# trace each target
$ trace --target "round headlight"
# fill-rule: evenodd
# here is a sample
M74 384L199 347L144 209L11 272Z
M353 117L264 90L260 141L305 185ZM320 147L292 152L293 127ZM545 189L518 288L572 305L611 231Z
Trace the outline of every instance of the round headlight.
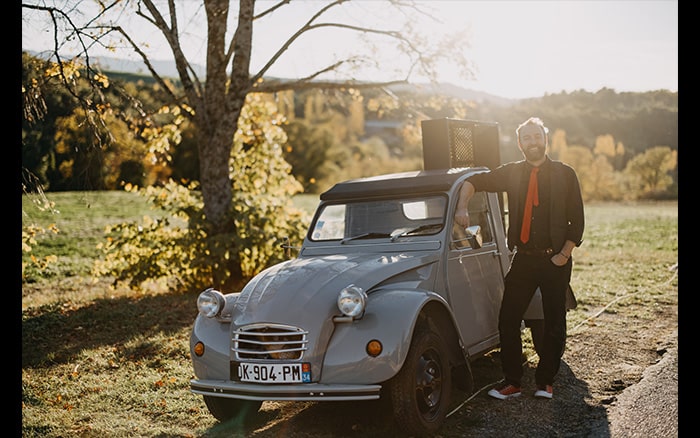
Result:
M356 317L362 314L365 308L367 296L365 292L359 287L352 285L350 285L340 291L337 301L338 308L345 316Z
M225 304L225 298L222 293L212 288L209 288L202 292L197 299L197 305L199 313L206 317L212 318L218 316L223 309Z

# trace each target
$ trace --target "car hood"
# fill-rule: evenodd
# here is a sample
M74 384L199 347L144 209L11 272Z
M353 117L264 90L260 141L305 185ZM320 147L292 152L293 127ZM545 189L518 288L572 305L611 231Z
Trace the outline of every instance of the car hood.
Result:
M388 279L410 272L412 275L399 277L404 281L413 281L413 287L418 288L432 277L432 266L440 257L434 252L411 252L395 254L354 254L332 255L293 259L268 268L255 277L244 287L235 303L233 315L235 325L240 326L252 323L275 322L301 326L308 324L310 318L319 318L327 321L330 315L339 314L336 303L338 292L352 283L366 291Z

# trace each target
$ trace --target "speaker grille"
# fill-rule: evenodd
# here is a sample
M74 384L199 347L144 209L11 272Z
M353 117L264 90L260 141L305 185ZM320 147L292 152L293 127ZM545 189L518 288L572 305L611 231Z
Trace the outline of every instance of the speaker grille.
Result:
M451 160L450 158L451 167L468 167L473 166L475 162L474 145L473 130L471 126L467 127L453 124L450 127L450 140L449 144L453 147L450 148Z
M452 119L441 119L425 120L421 121L423 148L424 170L467 167L484 166L494 170L500 163L498 123L492 122Z

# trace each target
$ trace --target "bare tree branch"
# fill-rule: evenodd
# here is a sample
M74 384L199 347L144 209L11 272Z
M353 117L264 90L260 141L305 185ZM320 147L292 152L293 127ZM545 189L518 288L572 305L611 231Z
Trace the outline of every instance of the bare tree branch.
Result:
M400 80L381 82L333 81L315 81L295 80L293 81L267 81L257 85L253 90L257 92L276 92L288 90L302 91L312 89L377 89L402 84L408 84L408 80Z
M392 85L408 83L408 77L402 80L389 81L380 83L364 81L319 81L314 79L323 73L336 70L341 65L350 60L343 60L330 65L323 69L319 70L308 76L295 80L281 81L283 80L267 80L257 82L254 87L256 92L277 92L285 90L303 90L316 88L323 89L360 88L364 89L373 88L380 88Z
M253 17L253 20L257 20L273 12L286 4L290 4L291 0L283 0L278 3L278 4L274 5L266 10L257 15Z
M60 54L60 44L58 40L58 33L59 25L57 16L68 24L70 29L70 34L74 34L82 49L81 53L85 55L85 67L89 75L94 71L91 66L89 56L88 47L85 43L84 38L92 38L89 34L85 34L79 26L75 25L70 16L62 10L52 7L47 7L36 5L22 4L22 7L47 12L52 20L54 33L53 36L54 48L52 53L55 58L59 74L66 89L76 100L83 109L86 116L86 121L91 128L92 133L96 133L100 127L104 128L105 124L101 117L90 117L91 113L95 111L95 106L93 101L82 96L77 93L74 87L74 80L68 77L65 68L65 62ZM104 98L103 93L94 81L88 81L91 89L98 98L103 102ZM97 122L101 125L98 127Z
M190 105L196 106L199 102L200 105L204 94L202 85L194 70L187 59L182 50L178 33L176 14L176 8L173 0L168 0L169 11L171 18L171 27L169 27L166 21L152 0L142 0L152 17L152 19L146 16L139 8L137 14L155 23L155 26L159 29L166 39L173 53L174 58L177 71L188 99L190 100ZM139 49L140 54L145 63L147 57ZM152 70L152 65L148 70Z
M312 24L316 19L331 8L346 2L350 0L337 0L322 8L307 21L298 31L294 33L257 73L253 78L253 83L257 83L269 70L289 48L296 40L306 33L317 29L326 28L332 28L345 29L361 33L382 35L398 41L408 47L410 52L420 54L420 50L416 47L409 38L405 37L402 33L397 31L377 29L334 22ZM339 62L315 73L310 77L315 77L325 72L336 70L344 62ZM409 72L412 71L414 64L429 65L428 59L419 55L418 62L414 62Z

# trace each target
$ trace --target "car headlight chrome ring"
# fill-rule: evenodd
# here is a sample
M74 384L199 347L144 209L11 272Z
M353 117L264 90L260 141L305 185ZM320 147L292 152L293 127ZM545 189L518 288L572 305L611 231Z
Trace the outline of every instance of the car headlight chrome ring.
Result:
M220 292L212 288L208 288L200 294L197 300L197 306L199 313L208 318L214 318L219 316L225 305L225 296Z
M354 318L363 315L365 308L367 299L367 295L361 288L351 284L340 291L337 300L337 305L342 314Z

